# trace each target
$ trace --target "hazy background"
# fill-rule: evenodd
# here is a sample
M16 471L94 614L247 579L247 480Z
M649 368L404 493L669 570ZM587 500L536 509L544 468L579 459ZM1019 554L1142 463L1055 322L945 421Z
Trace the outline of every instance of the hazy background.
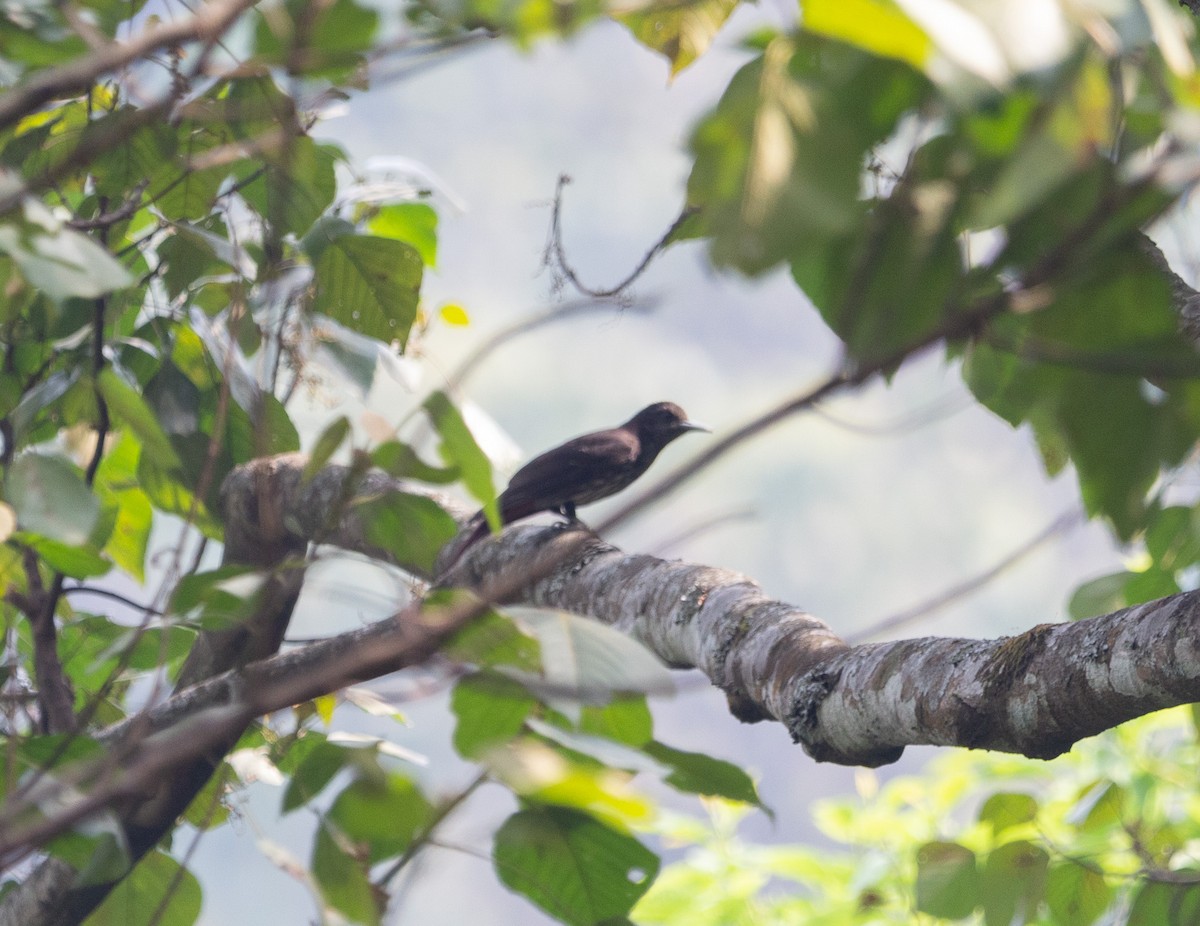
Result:
M408 158L432 170L441 184L438 270L425 278L425 307L460 302L473 319L466 329L439 325L419 344L427 391L490 333L572 294L558 291L542 264L557 176L569 173L563 225L568 256L586 283L605 287L626 276L677 215L685 193L688 133L747 57L733 38L765 23L787 26L795 7L768 4L736 15L716 48L671 83L666 63L613 24L594 25L572 42L542 44L524 54L499 41L449 57L438 65L356 97L317 133L342 143L358 167L375 158ZM663 554L745 572L776 597L803 606L845 635L857 633L990 567L1078 502L1073 475L1047 481L1029 435L972 406L954 369L933 356L903 369L890 386L865 388L782 425L741 448L609 538L626 549L658 552L662 541L715 516L751 513L694 537ZM539 330L501 349L466 384L463 394L494 418L526 458L578 433L618 423L650 401L673 399L721 434L826 376L837 363L836 343L785 273L751 281L711 271L699 245L670 248L636 284L632 293L659 306L651 316L613 309ZM745 832L765 841L818 841L808 814L813 799L853 791L854 770L814 764L777 724L741 725L726 712L723 698L695 673L681 673L679 695L655 702L656 734L671 746L711 752L749 768L777 819L755 814ZM305 812L278 822L279 788L253 785L237 821L201 839L191 864L207 885L202 922L208 926L235 922L300 923L316 920L306 888L248 845L257 839L267 855L310 856L312 819ZM426 851L388 923L493 925L549 923L535 908L498 887L489 859L490 833L511 808L498 789L484 789L442 838L453 846ZM892 635L1000 635L1063 618L1068 594L1080 581L1116 568L1120 561L1102 529L1081 526L1043 547L980 592ZM338 724L389 737L431 760L413 772L435 793L450 793L470 776L447 746L452 727L444 689L414 700L412 679L392 679L373 687L400 698L409 728L344 708ZM292 633L323 636L388 613L396 585L374 567L338 558L319 568ZM367 409L395 423L419 396L385 380L366 403L315 393L296 414L303 427ZM703 447L702 434L674 443L647 477L660 476ZM933 750L912 750L883 776L916 770ZM698 801L671 798L672 806L702 814ZM589 521L604 517L599 505L583 513Z

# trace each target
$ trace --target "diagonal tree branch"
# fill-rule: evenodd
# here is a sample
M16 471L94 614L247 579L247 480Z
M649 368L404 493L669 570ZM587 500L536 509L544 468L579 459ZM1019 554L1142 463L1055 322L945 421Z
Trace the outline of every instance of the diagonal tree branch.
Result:
M624 553L582 529L518 526L471 549L451 575L457 582L480 584L482 598L561 608L594 617L639 639L672 667L697 667L727 693L734 714L744 721L775 719L817 760L875 766L896 760L907 744L929 744L994 749L1047 758L1062 753L1076 740L1153 710L1200 699L1200 593L1193 592L1073 624L1041 625L1015 637L987 640L925 638L851 647L810 614L767 597L751 579L724 570ZM121 751L125 769L141 769L150 780L191 779L179 771L207 762L254 717L423 661L484 608L477 600L435 609L408 608L394 618L209 679L103 734L102 739ZM248 465L233 476L233 481L261 479L264 465L272 469L275 516L295 530L319 522L318 499L335 497L330 487L354 474L346 467L329 467L309 483L300 479L303 458L293 455ZM146 787L133 773L123 779L106 779L66 818L23 833L7 827L0 851L28 839L40 841L80 817ZM369 551L351 508L323 541ZM125 816L130 825L145 826L145 807L157 806L144 800L139 811ZM390 480L377 473L369 477L374 492Z

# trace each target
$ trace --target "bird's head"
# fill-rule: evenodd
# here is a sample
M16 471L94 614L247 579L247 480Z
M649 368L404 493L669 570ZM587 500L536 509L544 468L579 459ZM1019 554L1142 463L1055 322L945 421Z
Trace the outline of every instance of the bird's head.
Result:
M682 408L672 402L659 402L644 408L623 426L634 431L642 442L662 447L677 437L689 431L710 431L705 426L689 420Z

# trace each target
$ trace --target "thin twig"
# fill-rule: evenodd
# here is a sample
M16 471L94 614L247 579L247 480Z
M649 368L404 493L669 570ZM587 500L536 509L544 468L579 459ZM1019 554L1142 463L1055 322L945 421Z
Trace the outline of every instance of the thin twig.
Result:
M495 351L507 342L544 326L613 307L614 303L609 299L590 297L547 308L526 317L500 330L481 343L458 367L448 378L446 387L450 390L458 389L469 376ZM627 304L621 303L616 305L617 311L643 314L649 314L658 308L658 300L638 300Z
M63 588L63 594L67 596L74 594L90 594L111 599L121 603L135 610L158 617L162 617L166 613L150 605L138 602L117 592L102 587L85 584L80 584Z
M420 834L416 836L396 861L374 880L377 886L385 886L407 866L422 848L431 843L437 828L452 814L480 787L489 779L489 772L481 771L470 783L451 798L437 807L432 817Z
M1075 508L1062 514L1037 533L990 567L917 605L877 621L863 629L844 636L847 642L854 644L861 643L922 619L974 593L1017 564L1050 540L1081 523L1084 519L1083 513Z
M661 557L673 549L719 527L741 521L752 520L758 516L758 512L753 509L741 509L723 512L688 526L682 530L662 540L648 545L648 549L655 552Z
M596 298L608 298L622 293L643 274L655 257L669 245L680 228L699 211L697 207L689 206L685 207L664 234L645 254L641 260L625 278L612 287L599 289L589 287L583 283L567 259L563 242L561 219L564 187L572 181L568 175L563 174L558 177L552 210L550 237L544 256L544 263L559 272L582 294Z

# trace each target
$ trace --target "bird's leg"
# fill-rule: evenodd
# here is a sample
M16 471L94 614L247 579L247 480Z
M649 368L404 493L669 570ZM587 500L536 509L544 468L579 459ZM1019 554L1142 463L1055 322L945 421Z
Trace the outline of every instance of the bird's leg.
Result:
M575 503L568 501L559 506L554 510L567 521L561 522L557 525L560 529L566 529L576 527L581 527L590 531L589 527L577 517Z

